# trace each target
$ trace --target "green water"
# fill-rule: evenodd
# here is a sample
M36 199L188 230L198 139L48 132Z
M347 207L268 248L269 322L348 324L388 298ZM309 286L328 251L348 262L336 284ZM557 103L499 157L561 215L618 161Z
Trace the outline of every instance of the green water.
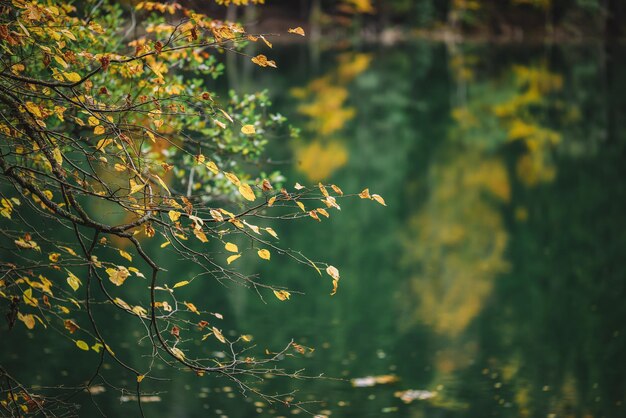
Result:
M277 350L292 339L316 351L287 358L284 365L313 376L323 373L328 379L296 380L273 378L257 383L267 394L295 391L311 412L338 417L626 417L626 280L623 264L626 253L626 197L624 153L626 142L626 56L622 48L602 46L449 45L422 43L407 45L321 52L304 46L274 47L273 56L280 68L273 72L239 64L230 76L234 86L247 92L269 87L276 110L302 128L301 139L272 138L268 156L292 183L339 183L344 191L357 192L366 187L386 198L387 208L366 200L342 201L342 211L319 224L311 219L274 225L284 246L300 249L312 259L325 260L341 269L340 291L331 298L331 283L304 266L274 256L271 263L241 262L245 271L304 292L283 303L268 295L265 304L252 290L221 286L208 279L179 290L181 297L224 315L224 331L253 335L257 356L266 349ZM153 374L165 381L144 381L145 389L161 397L159 402L143 404L147 417L292 416L292 409L242 397L231 380L156 368ZM14 337L2 330L2 361L14 374L43 386L63 380L68 387L88 380L98 356L93 352L78 352L70 341L33 334L31 342L20 347L17 328ZM97 416L94 402L108 417L138 416L136 403L120 401L120 393L96 379L107 391L90 397L82 393L71 399L82 404L81 416ZM118 317L100 318L111 323L110 340L124 360L141 364L148 344L136 341L144 333ZM110 383L133 390L134 379L107 362L101 371ZM193 265L163 260L175 282L200 271ZM404 403L397 393L411 389L429 391L433 398ZM386 375L390 381L369 387L354 387L350 379ZM204 349L209 355L220 348L209 341ZM297 110L302 100L311 106Z

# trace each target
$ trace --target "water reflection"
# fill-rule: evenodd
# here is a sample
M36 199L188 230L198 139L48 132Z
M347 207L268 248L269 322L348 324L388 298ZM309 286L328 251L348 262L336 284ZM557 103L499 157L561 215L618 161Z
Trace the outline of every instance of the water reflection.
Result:
M337 66L324 75L311 81L304 87L296 87L291 90L291 95L301 103L297 108L298 113L308 118L306 125L309 140L305 142L299 141L293 145L294 155L298 162L298 169L312 182L326 180L338 169L345 165L348 160L348 152L341 137L342 131L348 122L355 117L355 108L346 104L349 97L348 86L355 78L369 67L372 58L371 54L357 53L343 53L336 58Z
M319 68L310 66L305 46L274 48L281 75L263 74L241 84L273 90L275 107L304 128L300 142L276 140L274 160L295 160L294 165L282 168L288 178L302 183L321 179L341 185L345 191L358 191L367 186L383 195L389 207L347 201L338 219L274 226L287 247L302 248L308 256L342 267L340 293L330 298L327 284L300 266L287 263L246 264L244 268L306 293L306 298L294 294L288 304L273 299L266 304L244 288L225 289L207 281L187 291L206 295L203 308L224 314L224 332L252 334L257 345L250 355L262 356L265 349L276 350L292 338L316 351L286 358L286 365L333 379L291 380L262 378L257 387L274 394L297 390L301 398L313 401L310 411L335 417L391 416L414 417L625 417L626 376L622 366L626 348L626 284L622 267L626 243L624 165L626 84L609 74L621 74L626 66L622 53L609 60L595 45L558 48L523 46L446 45L422 43L355 53L327 52L318 57ZM242 402L235 385L225 379L156 369L166 381L144 382L162 401L144 405L148 416L291 416L297 410L252 399ZM4 363L29 372L41 346L50 346L47 363L39 365L36 382L43 385L65 372L69 382L79 382L90 374L89 352L66 357L67 347L55 336L33 335L35 343L1 355ZM139 330L112 316L117 327L110 337L120 355L140 363L147 344L132 339ZM120 402L120 393L109 389L93 396L109 416L135 416L134 402ZM111 364L104 364L104 376L117 384L132 384L133 376L120 375ZM193 267L164 259L168 271L194 276ZM219 345L209 341L197 345L197 350L218 356ZM96 414L92 402L84 395L84 416ZM138 283L135 296L145 303L145 287Z

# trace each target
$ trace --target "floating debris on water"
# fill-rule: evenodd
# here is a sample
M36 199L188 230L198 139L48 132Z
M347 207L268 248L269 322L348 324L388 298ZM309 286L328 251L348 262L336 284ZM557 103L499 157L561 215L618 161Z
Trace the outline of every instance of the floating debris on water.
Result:
M400 398L404 402L408 404L416 400L427 400L432 398L436 396L438 392L433 392L426 390L416 390L410 389L408 390L395 392L393 396Z
M140 396L140 400L144 403L161 402L161 397L156 395L143 395L145 396ZM137 401L137 396L131 395L122 395L124 396L120 396L120 402L132 402Z
M380 375L378 376L368 376L359 378L355 378L351 379L351 383L353 387L370 387L381 384L388 384L397 382L400 379L394 375Z

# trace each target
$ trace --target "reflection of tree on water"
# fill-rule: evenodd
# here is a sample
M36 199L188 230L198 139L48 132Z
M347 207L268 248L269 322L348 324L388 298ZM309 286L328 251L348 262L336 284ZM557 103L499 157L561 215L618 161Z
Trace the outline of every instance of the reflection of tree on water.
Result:
M490 294L495 277L508 269L504 257L507 235L497 202L507 202L510 197L507 173L504 164L496 159L487 159L475 152L460 149L432 166L427 181L431 188L429 197L420 211L410 219L407 251L405 255L411 264L418 266L410 285L412 294L419 295L420 303L414 317L431 325L437 332L453 336L464 330L481 309L485 299Z
M306 87L292 89L292 95L305 103L298 107L298 113L308 117L307 129L312 133L314 139L309 142L295 144L295 155L299 165L298 169L306 175L309 180L316 181L328 179L333 172L346 164L348 160L348 152L340 135L347 122L354 118L356 109L346 104L349 98L349 94L347 86L354 78L368 68L372 58L369 54L351 53L346 53L338 56L338 67L327 74L310 82Z
M544 165L551 152L551 147L561 139L558 133L542 125L532 108L542 108L547 94L563 85L561 78L541 68L515 66L511 72L515 81L503 96L498 90L503 86L494 85L490 79L485 85L468 91L467 82L474 79L476 58L460 58L454 55L450 60L453 78L462 86L462 94L455 96L452 116L456 124L449 131L448 143L430 165L427 181L428 197L420 211L411 218L408 238L407 255L409 262L418 266L410 287L421 301L415 317L433 326L438 333L455 335L464 330L474 317L480 312L498 274L506 272L508 264L505 258L507 235L500 207L510 202L510 181L506 163L498 152L508 141L522 141L526 150L518 159L517 172L524 184L532 185L541 180L548 181L554 177L554 167ZM462 55L459 49L452 47L457 55Z
M445 383L441 398L454 401L452 405L468 408L461 416L565 416L570 417L623 416L625 385L623 371L616 371L626 347L624 334L623 281L615 267L624 241L622 232L623 187L608 179L621 177L619 158L610 146L601 151L591 138L581 135L591 125L597 132L605 130L603 108L588 110L584 128L580 114L595 98L577 90L579 100L566 104L560 99L574 90L581 72L569 68L561 74L546 64L527 66L509 65L503 76L476 81L462 90L465 101L452 107L452 116L457 125L448 129L449 137L429 162L428 174L420 190L426 193L418 210L410 215L405 254L412 276L408 291L402 294L408 316L401 316L401 327L408 336L419 332L432 355L432 386ZM588 77L602 77L602 67L585 62ZM434 335L424 334L424 324ZM471 71L460 71L466 77Z

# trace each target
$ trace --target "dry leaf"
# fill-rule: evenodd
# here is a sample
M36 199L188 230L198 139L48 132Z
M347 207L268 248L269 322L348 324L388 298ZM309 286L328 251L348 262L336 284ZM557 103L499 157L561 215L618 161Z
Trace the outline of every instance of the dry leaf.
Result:
M275 290L273 291L275 295L279 300L284 301L290 298L290 294L288 291L280 290Z
M379 203L384 206L386 206L386 204L384 200L380 195L376 194L372 194L371 197L373 199Z
M305 36L305 33L303 29L304 28L298 27L294 28L292 28L288 29L288 33L291 33L296 34L301 36Z

